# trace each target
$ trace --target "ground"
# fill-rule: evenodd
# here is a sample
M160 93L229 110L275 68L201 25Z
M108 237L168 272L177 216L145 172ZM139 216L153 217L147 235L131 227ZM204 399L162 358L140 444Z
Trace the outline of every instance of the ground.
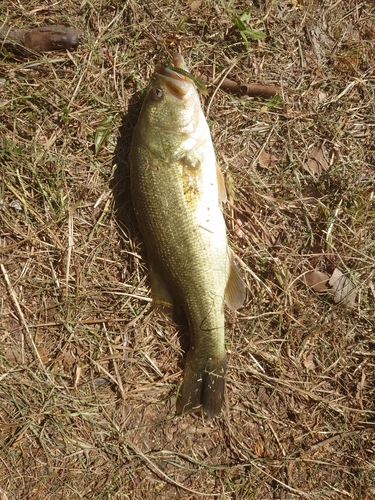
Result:
M202 497L225 499L375 499L375 353L375 85L375 6L371 0L293 0L136 2L64 1L40 3L35 1L2 3L1 22L23 30L55 23L82 29L85 36L76 50L21 56L2 48L0 71L0 295L0 499L194 499ZM228 370L225 409L211 421L193 415L175 416L175 399L182 380L183 355L178 326L152 312L146 257L129 198L128 151L142 96L156 63L164 61L180 50L194 74L220 80L226 76L242 84L257 83L280 88L277 95L268 99L235 93L211 84L202 101L230 199L224 208L229 237L247 287L247 303L237 312L226 311Z

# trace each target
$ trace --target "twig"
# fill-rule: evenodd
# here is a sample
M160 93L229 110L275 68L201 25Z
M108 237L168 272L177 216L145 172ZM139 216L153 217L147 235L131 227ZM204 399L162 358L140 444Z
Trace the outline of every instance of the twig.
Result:
M311 446L310 446L309 450L312 451L331 443L339 440L342 438L350 437L350 436L371 431L375 431L375 428L364 428L366 429L361 429L352 431L348 431L343 433L337 434L321 441Z
M216 82L219 81L219 83L213 94L207 107L206 113L206 117L208 117L210 108L211 105L217 92L220 87L220 86L232 69L234 68L238 61L236 59L224 74L220 81L220 78L215 80Z
M66 272L66 276L65 293L67 297L69 293L69 285L70 271L71 263L72 251L74 246L73 223L73 215L71 210L69 210L68 221L68 244L67 255Z
M265 371L263 367L261 365L251 353L249 353L250 356L254 362L263 373L265 373Z
M167 482L185 490L195 495L201 496L212 497L216 497L221 496L221 493L206 493L191 489L185 486L181 483L173 479L165 473L150 459L138 448L133 444L128 443L130 442L124 442L124 445L129 447L135 453L144 460L149 467L152 472L166 480Z
M43 369L45 372L45 367L29 329L27 323L20 305L16 294L13 288L8 275L5 268L1 262L0 267L2 272L9 291L10 295L15 306L20 320L24 327L27 333L33 350L35 355ZM22 361L24 364L24 359L23 348L22 351Z
M272 85L266 85L258 83L238 83L237 81L230 79L225 76L221 79L209 77L208 79L205 75L200 77L203 81L212 83L218 88L232 92L237 94L250 96L255 97L271 98L280 92L280 88L276 86ZM231 70L233 66L232 66L226 74Z
M273 427L269 421L267 421L267 423L278 444L281 450L282 454L285 458L286 455L286 452L280 440Z
M253 462L252 461L252 466L259 470L260 471L268 477L279 484L286 489L294 493L298 494L304 498L306 498L310 499L311 495L304 492L304 491L297 489L294 488L281 481L275 477L265 471L265 470L258 466Z
M117 354L116 357L112 357L113 364L117 379L117 385L119 389L121 396L122 400L125 401L125 391L123 386L119 368L116 360L117 358ZM109 338L107 329L105 324L102 325L105 335L107 339L109 350L112 356L114 356L114 352Z
M280 92L280 88L276 86L271 85L267 85L255 83L251 83L247 84L240 84L241 95L245 95L257 97L270 98L274 96Z

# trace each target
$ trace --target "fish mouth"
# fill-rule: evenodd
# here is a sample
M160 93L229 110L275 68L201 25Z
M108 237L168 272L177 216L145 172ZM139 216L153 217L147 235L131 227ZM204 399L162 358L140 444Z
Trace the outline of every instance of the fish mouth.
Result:
M182 101L188 93L192 86L192 80L187 77L186 76L175 71L173 68L177 68L182 70L188 73L188 69L185 63L183 58L180 54L176 54L173 58L172 62L173 66L172 67L167 64L164 65L158 64L155 69L155 73L162 78L165 83L168 90L176 97Z

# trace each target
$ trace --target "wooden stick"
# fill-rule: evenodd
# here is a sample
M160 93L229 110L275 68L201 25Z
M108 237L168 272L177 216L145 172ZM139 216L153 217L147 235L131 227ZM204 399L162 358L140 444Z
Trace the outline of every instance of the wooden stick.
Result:
M280 88L276 86L272 85L267 85L256 83L239 83L233 80L226 77L222 81L217 79L213 81L212 77L207 78L205 75L199 77L206 82L210 82L218 86L224 90L227 90L231 92L249 96L256 97L270 98L274 96L280 92Z
M255 83L249 84L241 84L240 87L242 95L254 96L266 98L270 98L274 96L280 92L280 88L276 86L259 84Z
M58 25L54 25L41 27L30 30L23 30L15 29L7 25L3 25L0 29L0 40L1 46L17 54L25 56L32 56L41 53L51 51L75 49L81 43L84 34L81 30Z

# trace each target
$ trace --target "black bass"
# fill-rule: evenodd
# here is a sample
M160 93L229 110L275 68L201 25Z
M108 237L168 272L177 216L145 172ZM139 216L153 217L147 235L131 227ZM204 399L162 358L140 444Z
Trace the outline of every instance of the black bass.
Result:
M241 306L245 297L245 288L227 243L225 224L220 204L226 200L225 183L217 165L208 125L204 117L195 83L196 79L190 74L181 55L175 55L172 65L157 65L146 94L133 137L130 158L132 200L148 254L153 302L155 306L171 309L173 303L181 305L187 316L190 332L190 347L187 356L180 401L180 411L185 412L201 408L206 416L213 417L219 413L223 403L226 365L224 314L224 301L233 311Z

